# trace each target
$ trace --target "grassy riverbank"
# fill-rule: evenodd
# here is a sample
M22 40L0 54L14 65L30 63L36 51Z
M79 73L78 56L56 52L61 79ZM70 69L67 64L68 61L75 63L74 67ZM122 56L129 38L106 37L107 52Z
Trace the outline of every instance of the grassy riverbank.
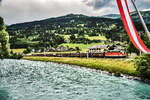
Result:
M104 59L88 58L90 59L82 58L64 58L60 57L62 58L58 57L34 57L30 56L32 57L24 57L23 59L35 61L39 61L54 62L58 63L69 64L76 65L89 68L100 70L104 70L109 72L111 73L122 74L120 73L134 76L139 76L139 75L135 68L134 69L134 65L133 62L122 59L123 60L119 59Z

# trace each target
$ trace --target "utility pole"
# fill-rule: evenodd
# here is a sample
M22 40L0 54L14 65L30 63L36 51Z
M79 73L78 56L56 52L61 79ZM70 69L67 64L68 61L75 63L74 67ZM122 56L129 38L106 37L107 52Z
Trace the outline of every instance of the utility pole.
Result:
M147 35L150 42L150 33L143 18L135 3L135 0L131 0L133 4L133 5L135 8L140 18L142 24Z
M88 40L87 43L87 58L89 58L88 46Z

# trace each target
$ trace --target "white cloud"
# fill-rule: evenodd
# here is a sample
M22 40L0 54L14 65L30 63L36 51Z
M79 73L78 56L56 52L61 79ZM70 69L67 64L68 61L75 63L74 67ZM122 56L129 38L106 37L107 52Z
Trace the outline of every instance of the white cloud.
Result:
M106 2L106 5L102 7L97 7L100 8L95 10L93 6L88 6L87 3L83 2L83 0L3 0L2 4L0 7L0 16L2 16L5 20L6 24L11 24L30 21L37 20L39 20L52 17L60 16L65 15L71 13L79 14L83 14L91 16L99 16L111 13L118 13L118 9L117 7L116 0L111 0L108 5ZM149 3L149 0L143 0L143 2ZM103 0L95 0L98 1L105 1ZM147 9L149 8L144 8ZM98 4L97 6L99 6Z

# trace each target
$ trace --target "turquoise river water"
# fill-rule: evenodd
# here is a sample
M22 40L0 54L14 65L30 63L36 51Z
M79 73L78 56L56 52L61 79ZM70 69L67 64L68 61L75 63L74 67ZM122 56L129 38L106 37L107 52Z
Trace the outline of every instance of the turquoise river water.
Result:
M75 66L60 64L48 62L39 62L23 60L0 60L0 100L150 100L150 85L140 82L132 80L129 80L125 78L111 76L90 70L91 69L82 68Z

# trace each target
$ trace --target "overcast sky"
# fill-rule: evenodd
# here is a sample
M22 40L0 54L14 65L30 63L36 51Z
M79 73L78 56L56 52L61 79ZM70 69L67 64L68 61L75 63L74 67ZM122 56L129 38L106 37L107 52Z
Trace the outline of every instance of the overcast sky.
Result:
M26 22L35 20L39 20L54 17L61 16L72 13L77 14L82 14L92 16L100 16L108 14L115 14L119 12L117 7L116 0L0 0L0 16L2 16L4 18L5 22L5 24L12 24ZM150 0L136 0L137 4L140 9L141 10L150 9ZM127 0L129 3L131 9L134 10L131 5L130 0Z

